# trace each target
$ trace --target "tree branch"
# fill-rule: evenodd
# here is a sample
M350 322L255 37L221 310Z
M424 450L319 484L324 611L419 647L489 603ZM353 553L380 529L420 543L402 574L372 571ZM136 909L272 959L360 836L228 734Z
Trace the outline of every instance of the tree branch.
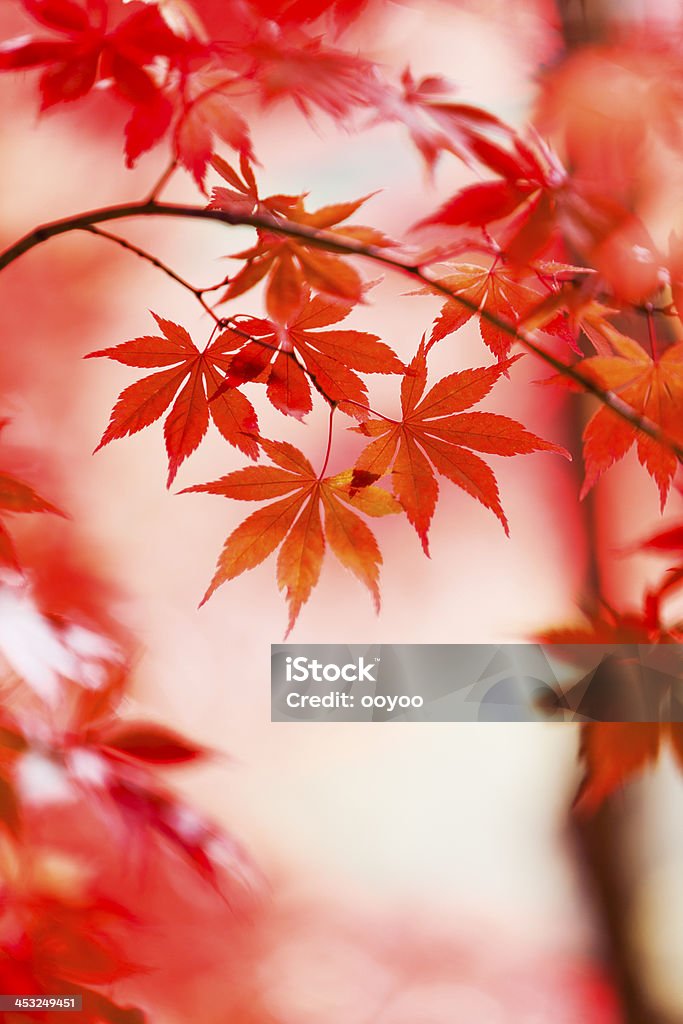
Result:
M171 217L215 222L235 226L249 226L258 230L276 233L339 254L366 258L419 281L435 293L454 301L505 333L564 377L571 380L632 426L668 448L683 462L683 446L667 435L653 422L640 414L614 392L602 388L575 367L565 363L543 348L536 332L527 331L486 310L442 284L419 264L409 263L382 250L332 233L263 214L244 214L179 204L163 203L150 199L139 202L101 208L41 225L24 236L0 254L0 272L28 251L54 237L105 222L138 217Z

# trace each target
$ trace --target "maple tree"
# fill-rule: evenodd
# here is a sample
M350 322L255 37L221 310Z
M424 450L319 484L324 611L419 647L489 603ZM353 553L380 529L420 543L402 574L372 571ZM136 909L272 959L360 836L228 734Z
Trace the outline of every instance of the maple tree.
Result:
M568 455L566 448L487 406L515 383L520 359L533 364L546 385L565 387L570 402L590 397L595 406L582 432L583 498L632 447L657 488L663 511L683 455L683 341L683 243L672 233L667 248L653 240L645 195L617 165L635 173L642 154L633 139L681 120L680 75L670 42L658 37L622 41L628 88L657 93L660 124L647 104L634 107L635 130L603 135L593 126L561 118L563 89L584 88L593 70L571 56L541 84L534 122L519 130L484 109L462 102L445 78L384 68L346 41L345 31L361 24L373 5L357 0L320 4L298 0L134 0L15 0L27 32L0 43L0 72L35 75L39 110L85 108L105 94L125 109L122 149L128 168L155 146L165 151L163 172L144 197L43 223L0 252L0 271L57 236L81 231L117 246L157 268L197 301L197 323L180 325L155 312L157 331L84 354L148 372L121 391L96 450L163 420L169 488L212 427L253 464L181 490L263 504L231 529L202 603L231 580L277 553L276 579L288 605L288 635L319 580L326 547L365 586L380 609L381 523L372 531L366 520L404 516L425 552L443 481L452 483L511 530L489 456ZM218 891L224 882L214 849L229 840L200 816L186 829L184 803L156 782L154 768L202 759L208 752L166 728L121 717L131 654L110 634L104 613L33 599L41 574L16 551L6 513L65 513L17 475L0 472L0 559L15 606L50 643L55 661L33 677L10 653L11 701L0 711L0 825L10 861L33 826L32 757L48 760L63 789L100 802L129 829L153 832ZM372 223L370 195L317 206L307 193L262 195L254 110L289 101L309 120L321 112L347 129L399 123L430 176L438 164L455 160L479 178L439 201L428 192L423 216L394 239ZM83 895L77 914L68 898L20 892L12 911L19 923L10 936L12 969L0 967L0 989L58 993L74 981L89 991L89 1020L133 1023L145 1019L141 1010L115 1005L101 989L132 969L107 930L125 920L126 910ZM680 724L661 722L583 724L579 755L586 773L576 803L580 812L593 812L669 745L683 762ZM102 226L152 216L252 232L252 244L229 256L231 270L202 289L126 236ZM538 624L545 643L677 643L682 632L669 613L683 578L683 565L676 564L645 592L642 611L617 611L596 592L586 626L556 629ZM381 286L369 271L400 276L412 294L442 301L416 340L365 331L362 316ZM305 452L285 440L262 436L259 421L264 396L279 414L302 422L319 406L329 409L329 432L320 470L317 437ZM457 332L476 317L484 350L476 366L465 364ZM682 553L682 527L671 524L642 543L649 552ZM395 379L401 409L380 410L372 392L378 375ZM197 193L194 204L164 198L175 175L185 170ZM360 449L340 472L327 470L348 430ZM428 382L431 353L450 360L449 373ZM43 917L61 930L65 946L55 951ZM96 936L87 954L82 948L85 928ZM233 887L242 856L233 848ZM69 714L54 714L58 691ZM241 304L257 297L262 316ZM536 386L528 401L548 392Z

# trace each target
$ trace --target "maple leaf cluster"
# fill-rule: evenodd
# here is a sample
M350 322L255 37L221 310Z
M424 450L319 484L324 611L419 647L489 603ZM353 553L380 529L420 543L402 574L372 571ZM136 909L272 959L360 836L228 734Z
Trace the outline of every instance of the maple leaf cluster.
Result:
M43 110L60 103L78 100L90 93L98 81L110 82L115 93L133 108L126 130L126 151L130 161L164 135L170 124L173 112L172 104L154 73L154 65L162 59L167 65L166 73L184 76L192 60L203 53L201 45L193 39L184 39L173 32L157 7L143 4L122 20L116 18L114 7L105 0L91 0L83 5L73 0L26 0L24 6L28 15L53 34L46 37L21 37L4 43L0 51L0 71L42 68L40 79L41 106Z
M546 337L562 339L579 358L556 376L555 382L566 387L615 394L628 414L624 416L606 401L586 426L584 434L585 494L606 470L636 445L639 460L657 484L663 508L681 453L680 383L677 363L680 359L680 344L667 341L669 317L681 318L683 297L679 291L681 243L672 235L668 252L659 252L644 223L631 204L568 172L555 153L537 135L531 145L516 137L507 151L500 150L496 179L465 187L417 226L449 237L435 251L481 251L489 257L481 264L454 262L435 280L441 295L451 290L456 300L447 300L432 331L430 345L451 334L478 312L483 340L499 358L505 358L516 338L524 343L524 331L540 329ZM629 337L613 324L613 317L635 309L648 318L648 338ZM584 260L579 266L566 266L552 257L558 250Z
M208 427L209 415L227 441L254 457L263 451L277 466L240 469L214 483L186 488L244 500L280 499L249 517L228 539L205 599L222 583L259 564L281 545L276 578L290 605L289 631L319 578L326 538L341 563L366 584L379 608L378 575L382 559L374 535L350 507L372 517L404 511L428 554L427 532L438 500L437 472L490 509L509 532L493 471L476 452L507 456L547 451L568 455L560 446L540 439L517 422L500 414L463 411L482 400L517 358L446 376L423 397L428 377L425 342L407 368L378 337L356 331L318 330L347 316L349 308L317 297L307 298L292 322L280 326L269 319L241 318L238 332L230 325L200 353L183 328L156 318L164 336L143 337L96 353L137 367L168 367L127 387L121 394L99 446L149 426L174 402L164 426L171 484L182 461L197 447ZM268 440L259 435L253 407L237 388L244 383L265 384L269 400L282 413L299 417L311 410L311 381L332 407L361 420L355 431L371 440L353 467L331 478L317 473L303 453L287 443ZM401 374L401 421L371 415L365 385L355 371ZM243 418L225 416L226 407L246 410ZM389 478L394 495L376 484ZM326 510L324 530L319 508Z
M483 399L517 359L506 358L514 339L503 324L495 328L482 319L482 336L499 360L495 365L445 376L420 403L427 381L428 349L483 307L519 318L541 300L540 293L520 283L504 265L458 267L457 286L451 277L438 281L451 295L430 334L408 366L377 334L336 326L349 317L370 289L348 257L335 251L344 241L380 253L394 245L380 229L347 222L369 197L307 211L304 195L261 195L249 162L243 155L238 171L221 156L212 156L211 165L227 185L214 188L208 210L258 218L256 244L232 257L243 264L234 276L198 295L226 286L217 304L232 303L260 284L268 317L238 314L221 319L213 312L214 328L203 350L196 346L185 328L154 315L161 332L89 354L156 371L121 392L98 448L151 425L169 410L164 423L169 487L185 459L198 447L212 421L227 442L256 460L261 451L273 458L276 449L260 435L256 410L242 390L249 385L264 385L267 399L282 414L303 420L312 409L314 396L358 422L355 432L372 441L354 464L335 478L345 482L346 499L372 516L370 495L385 478L393 488L382 513L404 511L428 553L427 531L437 503L439 474L490 509L509 531L493 471L476 452L507 456L543 451L567 454L560 446L540 439L509 418L488 412L463 412ZM286 516L253 515L236 533L242 539L258 531L250 558L236 557L231 534L207 598L217 585L258 564L285 540L278 562L278 582L290 605L289 630L318 579L324 550L324 535L316 504L289 499ZM381 556L374 536L345 513L352 540L343 545L328 513L325 528L330 545L343 563L366 583L379 607L377 584ZM371 408L365 374L395 375L401 378L402 420L395 421ZM297 457L306 498L312 486L319 498L330 490L325 474L330 447L320 476L300 451ZM290 578L282 567L295 538L311 560ZM574 268L542 263L535 272L554 276ZM272 489L256 487L257 473L249 500L273 497ZM229 486L225 496L243 496Z
M406 71L399 86L386 81L377 65L352 51L328 44L326 35L361 17L365 3L303 4L295 3L262 4L257 0L228 0L214 9L210 2L198 7L180 0L126 4L124 0L17 0L37 31L0 44L0 71L39 70L41 110L83 99L97 86L106 89L130 109L125 131L125 154L129 165L165 138L170 142L174 159L190 171L201 187L218 140L252 161L254 157L248 124L241 110L246 95L266 105L287 98L309 118L317 109L337 120L350 123L353 116L370 108L380 120L404 120L423 156L431 166L443 151L468 156L488 130L501 125L493 116L440 95L449 88L442 79L426 79L416 84Z

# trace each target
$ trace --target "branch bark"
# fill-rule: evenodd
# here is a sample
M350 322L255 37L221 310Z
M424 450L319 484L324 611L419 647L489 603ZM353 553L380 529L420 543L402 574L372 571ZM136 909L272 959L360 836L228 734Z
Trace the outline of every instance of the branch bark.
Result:
M507 334L559 374L575 383L632 426L671 450L679 460L683 462L683 446L667 435L653 422L640 414L614 392L602 388L574 367L565 363L544 348L538 332L525 330L486 310L442 284L419 264L411 263L389 254L377 247L365 245L332 233L263 214L234 214L229 212L147 199L139 202L106 207L89 211L41 225L25 235L0 253L0 272L23 255L52 238L78 230L87 230L98 224L136 217L166 217L211 221L232 226L247 226L281 235L339 254L365 258L417 280L435 293L454 301Z

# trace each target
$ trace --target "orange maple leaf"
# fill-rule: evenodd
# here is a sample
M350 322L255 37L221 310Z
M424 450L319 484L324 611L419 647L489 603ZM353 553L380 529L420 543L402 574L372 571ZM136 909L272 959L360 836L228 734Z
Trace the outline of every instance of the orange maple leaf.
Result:
M615 354L590 357L579 362L576 368L602 388L614 392L637 413L653 422L673 441L683 442L683 423L680 410L683 399L683 341L672 346L655 360L635 341L611 327L605 336ZM663 508L678 464L676 456L670 448L648 436L604 405L589 421L583 434L586 471L581 497L585 496L605 470L624 457L636 442L638 459L657 483ZM603 327L603 335L609 325Z
M163 426L169 465L167 487L171 484L182 462L196 449L206 433L210 416L218 430L227 441L252 458L257 458L258 449L254 434L259 429L256 413L246 397L234 389L226 392L209 406L207 396L216 393L231 358L225 353L223 334L201 351L197 348L184 328L153 314L163 336L144 336L117 346L89 353L86 358L104 356L133 367L165 368L134 383L121 392L96 451L112 440L133 434L159 419L173 401L172 407Z
M242 294L267 277L265 295L267 312L272 319L283 324L295 317L306 300L310 289L352 304L361 301L363 287L361 277L348 260L326 251L311 243L260 229L257 244L231 257L247 261L245 265L230 282L220 301L226 301ZM369 227L339 224L354 214L371 196L365 196L358 200L330 205L310 212L305 209L305 195L293 196L275 195L260 199L253 176L242 182L232 168L223 161L214 161L213 166L233 187L229 190L222 188L214 190L210 208L230 211L243 211L251 205L249 212L259 212L275 219L322 231L333 229L335 234L369 245L386 247L391 242L382 232Z
M507 533L508 524L500 502L496 479L490 467L469 449L497 455L509 456L543 450L556 452L570 457L563 448L541 439L510 418L495 413L462 411L484 399L496 382L520 356L493 365L456 372L442 379L423 397L427 379L426 348L424 338L403 379L401 388L402 420L370 419L353 429L374 439L361 454L354 471L353 484L358 489L379 479L391 470L394 492L421 540L424 550L428 554L428 530L436 505L439 488L435 470L478 500L498 517Z
M520 281L509 268L496 262L488 268L478 264L462 263L454 266L448 274L438 279L439 284L466 300L474 309L468 307L454 299L447 300L432 328L428 348L443 338L455 332L473 317L476 311L483 310L509 324L513 329L519 326L520 322L540 300L540 294ZM514 341L512 334L482 317L479 322L481 337L487 346L498 359L506 358Z
M221 584L260 564L278 548L277 573L278 588L284 591L289 605L288 635L300 611L318 582L327 541L342 565L356 575L370 589L375 605L379 609L379 569L382 559L374 534L352 508L374 518L401 511L395 499L381 487L371 486L356 494L351 491L351 471L320 479L304 455L289 443L262 439L258 442L274 464L245 467L213 482L186 488L184 492L205 492L243 500L258 501L277 499L253 513L229 535L219 557L214 577L201 603L205 602Z

